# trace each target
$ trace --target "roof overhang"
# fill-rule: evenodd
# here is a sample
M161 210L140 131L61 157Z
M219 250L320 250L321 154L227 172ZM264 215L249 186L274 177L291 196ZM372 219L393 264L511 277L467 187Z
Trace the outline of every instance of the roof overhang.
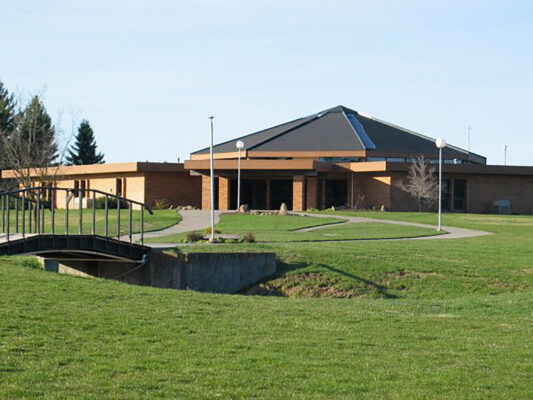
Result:
M111 174L136 173L153 172L184 172L184 163L167 163L145 162L131 162L129 163L94 164L88 165L65 166L51 167L47 169L42 169L36 168L30 170L30 177L55 176L63 177L68 176ZM15 170L5 170L1 172L1 178L6 179L13 179L19 177Z
M468 174L497 175L520 175L533 176L533 166L513 166L491 165L469 164L443 164L443 172L447 173ZM346 169L356 173L371 173L394 172L404 172L408 170L410 163L397 163L381 161L369 162L347 163L338 164ZM437 164L430 164L437 167Z

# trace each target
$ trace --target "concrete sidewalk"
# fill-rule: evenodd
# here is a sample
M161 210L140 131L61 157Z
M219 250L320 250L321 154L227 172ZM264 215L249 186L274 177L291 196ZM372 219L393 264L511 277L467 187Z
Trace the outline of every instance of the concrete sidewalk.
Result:
M147 232L145 234L145 238L151 238L164 236L172 234L176 234L196 230L202 230L209 226L210 226L210 210L180 210L179 214L183 217L179 223L165 229L159 231ZM215 224L219 222L221 211L215 211Z
M436 226L405 221L401 221L360 217L351 217L339 215L325 214L310 214L302 212L294 213L295 214L305 216L328 218L334 217L335 218L343 219L347 222L356 223L366 222L373 223L382 223L398 225L421 227L431 229L436 229ZM421 240L452 239L472 237L491 235L491 232L445 226L441 229L446 232L446 234L412 238L405 238L400 240ZM299 231L305 232L333 226L331 224L316 227L306 228ZM374 239L377 240L399 240L397 239Z
M177 234L197 230L202 230L209 226L210 226L210 210L180 210L179 213L182 217L179 223L159 231L145 232L144 237L145 239L150 238L155 238L173 234ZM161 243L150 243L146 245L155 248L171 248L175 247L175 244ZM219 222L221 211L215 211L215 224ZM133 241L140 241L141 237L139 233L138 234L133 235ZM123 235L122 240L129 241L129 237Z

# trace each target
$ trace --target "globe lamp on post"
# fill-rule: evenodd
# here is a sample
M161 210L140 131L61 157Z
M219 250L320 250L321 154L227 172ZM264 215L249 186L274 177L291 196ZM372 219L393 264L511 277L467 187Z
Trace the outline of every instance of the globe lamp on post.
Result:
M437 230L440 231L442 227L442 149L446 147L447 143L442 137L436 139L435 143L439 151L439 181L438 212L438 225Z

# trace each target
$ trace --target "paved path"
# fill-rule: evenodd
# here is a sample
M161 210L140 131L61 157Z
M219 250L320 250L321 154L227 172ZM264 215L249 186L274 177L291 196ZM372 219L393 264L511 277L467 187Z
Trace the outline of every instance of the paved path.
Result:
M182 218L179 223L165 229L159 231L147 232L145 234L145 238L150 238L182 233L194 230L202 230L210 225L210 211L198 210L180 210L179 213L181 214ZM221 211L215 211L215 225L220 219Z
M145 232L144 237L147 238L155 238L173 234L177 234L195 230L202 230L209 226L210 226L210 211L200 210L180 210L179 212L182 217L179 223L159 231ZM172 248L176 246L176 244L166 243L147 243L148 246L155 248ZM221 211L215 211L215 224L219 222ZM140 235L136 234L133 238L135 242L140 240ZM124 240L130 240L125 238Z
M424 228L435 229L438 227L432 225L403 221L367 218L363 217L350 217L338 215L326 214L293 213L298 215L327 218L333 217L343 219L346 221L342 223L359 223L363 222L370 223L382 223L399 225L420 227ZM409 238L403 238L399 240L417 240L423 239L425 240L446 239L452 239L472 237L491 235L491 232L482 231L455 227L443 226L442 229L447 234ZM305 228L298 231L305 232L328 227L333 226L329 224L315 227ZM399 239L373 239L376 240L397 240Z

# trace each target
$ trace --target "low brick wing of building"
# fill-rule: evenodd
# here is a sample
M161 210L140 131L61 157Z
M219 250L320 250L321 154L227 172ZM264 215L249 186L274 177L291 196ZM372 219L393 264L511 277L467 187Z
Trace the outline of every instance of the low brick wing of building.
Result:
M242 176L241 203L255 209L278 209L283 202L291 209L298 211L310 208L321 209L336 206L367 208L385 208L395 211L413 211L418 209L418 203L405 192L399 189L397 183L404 179L411 161L421 155L430 163L437 163L438 153L434 139L338 105L333 108L213 146L216 183L215 208L222 210L237 209L237 177L238 155L236 144L239 140L244 142L241 165ZM443 151L443 176L444 182L443 209L452 212L489 213L499 201L510 205L510 213L531 214L533 210L533 167L519 167L487 165L485 157L449 144ZM192 175L201 176L201 202L203 210L210 207L209 147L193 153L184 166Z
M192 176L182 163L130 162L132 163L120 163L68 166L51 169L48 177L40 171L33 171L34 186L50 186L73 189L76 194L76 202L84 195L83 189L92 189L120 196L143 203L151 207L155 206L158 201L172 207L183 206L190 206L199 207L201 203L201 178L197 176ZM17 179L17 174L13 171L2 171L2 179ZM57 198L55 207L65 208L65 198Z

